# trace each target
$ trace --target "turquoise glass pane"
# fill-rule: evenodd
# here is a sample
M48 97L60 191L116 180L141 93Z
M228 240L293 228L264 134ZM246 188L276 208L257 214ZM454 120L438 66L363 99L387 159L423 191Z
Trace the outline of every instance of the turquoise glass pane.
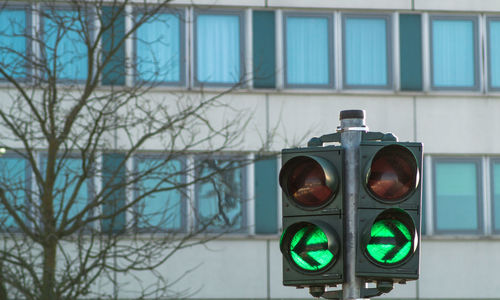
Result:
M420 91L423 89L422 68L422 45L421 22L421 14L399 14L399 30L400 74L401 90L406 91Z
M205 226L210 230L228 231L241 229L243 225L242 214L243 207L242 198L242 169L238 167L237 162L217 160L209 160L203 162L199 172L200 177L208 177L208 179L197 185L197 208L199 228Z
M474 36L474 22L471 20L432 20L432 61L433 83L433 87L475 87L475 56L474 49L475 45Z
M388 72L387 25L387 20L384 18L365 18L347 17L345 20L344 39L345 43L344 48L345 65L344 69L345 75L345 84L352 86L383 86L388 85Z
M181 174L182 170L182 165L180 160L173 160L166 163L163 160L155 158L140 158L137 163L137 170L138 174L148 174L142 178L138 184L136 196L143 198L138 202L136 211L137 213L137 224L138 228L151 229L151 228L168 230L173 229L177 230L181 229L183 216L182 201L182 194L178 186L183 183Z
M477 181L478 171L475 162L436 162L435 169L435 190L436 214L435 218L436 222L436 229L444 231L473 231L479 229L478 210L478 192Z
M27 161L24 159L16 157L4 157L6 156L0 158L0 187L3 191L9 204L15 209L19 216L23 219L28 210L26 195L28 189L29 189L27 177ZM5 230L14 229L18 227L12 216L8 212L4 205L0 201L0 231Z
M489 74L491 87L500 88L500 21L494 20L496 21L489 21L489 35L488 39L489 43L489 50L488 55L490 59Z
M253 41L253 86L256 88L275 88L276 59L275 32L275 11L260 11L254 10L252 13L252 20L253 31L252 35Z
M493 200L494 218L493 216L494 223L494 227L495 231L499 231L500 229L500 162L495 162L493 165L493 175L492 179L493 193L492 198L493 196Z
M278 176L277 161L275 157L272 157L260 160L255 163L255 171L254 175L255 189L255 233L260 234L274 234L278 232L278 202L277 198L278 194Z
M102 219L102 229L106 232L121 232L125 227L125 212L115 213L125 205L126 195L125 187L126 171L124 162L125 158L125 155L121 153L105 153L102 158L103 172L103 178L102 187L104 194L104 203L102 208L103 214L106 218Z
M57 172L54 185L54 202L53 202L57 223L60 224L63 219L63 215L67 213L65 219L69 220L74 217L82 211L88 203L89 199L89 179L85 179L80 185L80 179L83 173L82 166L82 160L79 158L66 158L62 160L57 159L56 164ZM45 158L43 161L43 170L45 170L47 166L47 162Z
M104 31L101 39L102 45L102 61L104 64L102 74L102 85L121 85L125 84L125 43L122 42L125 37L125 12L118 7L104 6L102 9L102 26L108 28L108 29Z
M163 13L156 16L140 26L137 31L136 48L136 68L137 72L136 76L140 80L152 82L179 82L181 78L180 69L180 53L181 55L180 43L181 39L180 34L180 20L178 15ZM136 18L140 19L143 15L140 15Z
M10 76L17 78L21 78L26 77L27 70L24 57L23 57L27 52L25 33L26 29L26 13L24 10L14 9L2 9L0 12L0 65L6 72ZM5 79L4 75L0 73L0 79Z
M286 70L287 84L292 85L327 85L330 81L329 70L330 72L329 53L329 39L330 39L328 27L329 25L328 18L324 17L294 17L286 17Z
M240 49L240 17L236 15L204 15L197 15L196 24L196 77L199 82L206 83L215 83L230 84L240 82L241 72L240 59L243 54L242 49Z
M72 11L59 10L55 11L48 11L44 12L49 16L43 18L43 24L45 47L44 49L50 71L57 73L56 78L66 80L86 80L88 69L88 61L87 48L83 31L85 27L80 18L82 12ZM62 27L60 24L64 24Z

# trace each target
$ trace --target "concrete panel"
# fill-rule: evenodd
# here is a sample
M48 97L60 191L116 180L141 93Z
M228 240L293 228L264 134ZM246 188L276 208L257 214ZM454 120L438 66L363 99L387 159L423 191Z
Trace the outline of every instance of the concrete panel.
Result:
M265 0L175 0L170 3L172 4L189 5L193 5L197 6L199 5L208 6L234 6L257 7L265 7Z
M416 113L417 117L417 139L424 142L425 153L467 154L496 154L500 152L500 140L495 138L500 130L500 118L497 117L500 110L500 99L480 97L421 97L417 99Z
M234 239L236 240L219 240L213 241L203 246L196 246L180 250L165 263L156 270L167 278L172 285L171 290L182 293L172 298L182 298L188 296L192 298L211 298L215 299L232 298L266 298L267 292L267 273L266 244L265 240L254 241L250 240ZM120 298L129 298L134 296L134 287L129 276L128 281L132 283L120 291ZM140 275L140 280L144 285L155 283L154 278L148 273L135 273L134 276ZM127 282L127 278L123 277L118 282Z
M301 8L345 8L356 9L358 8L366 10L367 9L382 9L386 10L405 9L411 9L411 0L384 0L378 1L356 0L318 0L302 1L272 0L268 0L268 4L270 7Z
M437 299L441 298L452 299L460 299L465 298L472 299L497 298L500 293L500 286L498 283L498 269L500 269L500 241L496 240L463 240L435 241L427 240L422 243L421 270L421 275L419 285L419 294L421 298L430 299Z
M414 130L413 97L364 96L354 95L317 95L279 94L271 96L270 107L270 112L271 123L279 122L276 141L273 145L278 150L284 147L296 145L305 146L310 137L337 132L336 129L339 124L339 114L341 110L352 109L365 109L367 124L370 131L393 132L402 141L414 141Z
M451 11L461 11L466 12L475 11L496 12L500 11L500 2L496 0L479 0L475 1L465 0L438 0L440 1L432 0L414 0L415 9L420 10L428 10Z

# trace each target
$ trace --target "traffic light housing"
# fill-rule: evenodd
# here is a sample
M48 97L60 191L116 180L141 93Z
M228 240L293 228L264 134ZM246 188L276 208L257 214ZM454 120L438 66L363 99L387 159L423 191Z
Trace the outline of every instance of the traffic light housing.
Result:
M305 148L286 149L282 150L282 166L279 176L279 182L283 192L282 203L283 225L283 231L280 242L280 248L283 255L283 284L291 286L304 287L333 286L343 282L343 266L342 229L343 223L341 215L342 205L342 147L328 146L318 146Z
M420 228L421 218L421 184L423 151L421 143L389 141L362 141L360 145L360 181L359 198L357 211L358 225L358 236L356 260L356 276L362 277L367 281L384 281L401 282L418 279L421 232Z

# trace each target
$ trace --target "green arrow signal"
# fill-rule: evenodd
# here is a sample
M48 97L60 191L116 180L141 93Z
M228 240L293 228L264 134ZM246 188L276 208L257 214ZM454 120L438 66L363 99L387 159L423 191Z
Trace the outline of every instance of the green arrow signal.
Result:
M407 226L398 220L390 219L376 221L372 226L370 238L367 245L367 253L376 261L385 264L393 264L401 262L409 255L412 248L412 236L410 231Z
M310 271L317 271L322 269L332 262L334 259L334 255L328 248L328 239L325 233L317 226L309 224L296 232L292 238L290 243L291 257L294 263L302 269Z

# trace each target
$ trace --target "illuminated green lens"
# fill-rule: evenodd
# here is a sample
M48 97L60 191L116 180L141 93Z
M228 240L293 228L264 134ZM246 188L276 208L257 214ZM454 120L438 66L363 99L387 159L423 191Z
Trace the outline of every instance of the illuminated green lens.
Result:
M305 270L312 271L317 271L322 269L334 260L334 255L328 248L328 239L324 232L317 226L311 224L302 228L295 233L290 242L291 258L296 265Z
M367 253L376 261L385 264L393 264L401 262L411 254L410 252L412 248L412 235L408 227L398 220L390 219L388 220L379 220L374 223L371 229L370 239L367 245Z

